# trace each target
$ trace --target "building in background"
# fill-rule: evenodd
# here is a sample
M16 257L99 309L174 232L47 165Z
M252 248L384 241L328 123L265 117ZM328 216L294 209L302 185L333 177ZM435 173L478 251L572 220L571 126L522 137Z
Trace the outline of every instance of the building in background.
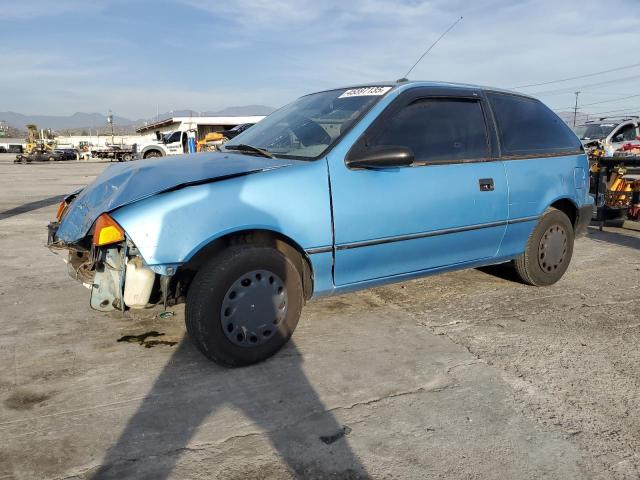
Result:
M196 141L200 141L209 133L221 132L242 124L251 124L256 123L265 117L261 115L255 115L253 116L226 116L204 117L172 117L147 124L136 129L136 132L141 135L155 134L156 131L163 135L175 132L185 132L194 129L197 133Z

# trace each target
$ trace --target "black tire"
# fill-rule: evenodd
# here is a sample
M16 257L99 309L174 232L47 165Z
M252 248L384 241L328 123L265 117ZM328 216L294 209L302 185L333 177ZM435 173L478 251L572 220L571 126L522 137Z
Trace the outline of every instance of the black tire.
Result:
M188 291L185 316L186 329L197 348L208 358L225 367L236 367L249 365L265 360L279 351L290 338L297 325L304 300L301 276L291 259L272 247L249 244L231 246L213 257L199 269ZM270 301L274 299L277 285L284 287L276 295L283 295L281 304L276 306L276 301L263 308L265 304L256 302L250 306L251 310L245 317L240 312L246 311L246 301L253 303L256 295L266 291ZM233 307L231 315L225 306L234 301L245 303ZM249 284L244 284L250 274ZM249 322L260 322L258 326ZM243 294L243 287L249 289ZM254 311L255 304L260 307ZM236 294L235 289L241 290Z
M132 155L127 153L122 156L122 160L126 162L131 161L132 159Z
M549 208L545 213L529 237L525 252L514 260L514 267L519 277L524 283L535 286L547 286L556 283L565 273L571 261L574 243L574 231L570 220L564 212L554 208Z
M162 157L162 155L160 152L153 150L154 151L150 151L144 154L143 158L145 159L150 158L155 158Z
M55 161L55 157L53 156L49 156L48 159L48 161L52 162Z

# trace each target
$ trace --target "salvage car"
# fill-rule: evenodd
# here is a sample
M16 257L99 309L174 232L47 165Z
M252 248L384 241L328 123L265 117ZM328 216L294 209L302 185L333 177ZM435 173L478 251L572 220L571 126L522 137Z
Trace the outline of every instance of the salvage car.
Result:
M557 282L569 267L575 238L583 234L591 217L593 200L588 193L588 162L580 141L558 116L537 99L509 91L457 84L407 81L334 89L303 96L226 143L221 151L110 166L87 187L66 197L49 227L49 247L66 254L69 273L91 288L90 304L95 310L106 311L186 302L186 327L191 340L206 357L227 367L256 363L276 353L291 338L306 300L341 293L448 271L511 262L522 282L543 287Z
M16 160L15 158L14 163L21 163L42 162L59 161L66 160L65 155L61 152L36 149L27 154L20 154L16 155Z
M74 148L57 148L53 151L57 154L59 154L62 160L78 160L79 158L79 151Z

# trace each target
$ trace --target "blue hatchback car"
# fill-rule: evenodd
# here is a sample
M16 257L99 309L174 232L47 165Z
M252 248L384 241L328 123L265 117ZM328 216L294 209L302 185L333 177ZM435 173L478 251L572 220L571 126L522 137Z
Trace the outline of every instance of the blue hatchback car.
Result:
M49 229L49 248L68 250L68 272L91 288L91 307L102 311L186 302L186 326L191 339L205 356L225 366L241 366L264 360L278 351L292 335L306 300L446 271L511 261L522 282L543 287L559 280L570 264L575 236L583 234L591 217L593 201L588 192L588 161L579 139L554 113L537 99L504 90L457 84L413 81L367 85L329 90L304 96L279 110L225 144L221 152L148 160L110 166L91 185L66 197Z

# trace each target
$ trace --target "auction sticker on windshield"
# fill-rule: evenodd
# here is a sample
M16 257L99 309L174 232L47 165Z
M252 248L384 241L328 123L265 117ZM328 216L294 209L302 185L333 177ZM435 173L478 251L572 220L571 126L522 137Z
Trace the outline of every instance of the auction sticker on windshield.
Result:
M378 86L374 87L364 87L353 89L347 90L337 98L346 98L360 96L379 96L383 95L389 91L393 87L387 86L381 87Z

